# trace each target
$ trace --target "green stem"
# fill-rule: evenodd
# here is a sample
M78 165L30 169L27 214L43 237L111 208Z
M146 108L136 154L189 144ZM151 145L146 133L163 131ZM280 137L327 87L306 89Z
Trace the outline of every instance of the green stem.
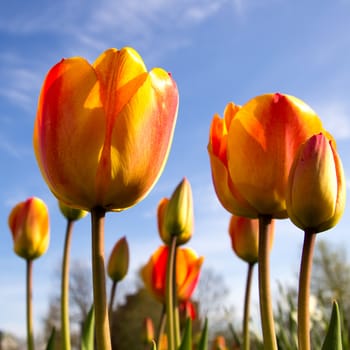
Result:
M316 237L316 233L306 230L304 234L304 239L301 263L300 270L299 280L298 309L298 338L299 350L310 350L310 323L309 306L310 290L310 286L312 267L313 255Z
M113 306L116 292L117 282L118 281L113 281L112 284L110 295L109 307L108 310L110 326L110 330L112 333L112 329L113 311Z
M32 298L33 276L33 260L27 258L26 263L26 295L27 317L27 346L28 350L34 350L35 348L34 344L33 325L33 317Z
M176 243L177 237L173 235L169 250L167 263L166 276L166 304L167 324L168 346L168 350L177 350L176 335L176 331L175 302L174 297L176 293L174 295L174 288L176 288L176 283L174 287L174 268L176 249Z
M269 227L271 224L271 216L261 215L263 216L259 216L259 259L258 263L259 281L259 290L260 310L262 327L264 347L265 350L277 350L277 343L275 333L274 324L272 303L270 283L270 256L271 236L269 233Z
M175 250L173 260L174 258L173 266L173 270L172 274L173 278L173 293L174 309L174 313L175 333L175 344L177 350L181 342L180 329L180 321L179 308L177 296L177 289L176 278L177 272L176 274L177 260L177 240L173 239L173 243L175 247Z
M68 219L67 224L65 238L63 256L62 262L61 291L61 321L62 343L62 350L71 350L70 335L70 331L69 308L69 267L70 251L71 241L73 229L73 221Z
M256 263L249 263L248 266L245 295L244 306L243 330L243 350L250 350L250 335L249 329L250 307L250 300L251 288L252 280L254 265Z
M157 336L156 340L157 344L157 349L160 349L162 334L163 336L166 320L166 307L167 306L163 305L161 315L157 332Z
M100 350L111 350L111 343L109 327L106 290L105 264L104 255L104 229L105 209L98 207L91 209L92 231L92 259L93 281L95 320L95 329L97 349Z

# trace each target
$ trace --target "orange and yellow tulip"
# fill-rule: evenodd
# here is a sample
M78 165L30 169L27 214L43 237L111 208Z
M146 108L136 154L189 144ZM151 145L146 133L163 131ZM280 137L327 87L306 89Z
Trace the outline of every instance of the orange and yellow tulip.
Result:
M191 186L188 180L185 177L176 188L170 199L164 198L159 202L157 212L159 234L162 240L165 244L170 245L173 236L177 236L177 246L186 243L192 237L194 217L193 212L193 202Z
M329 229L336 225L343 213L345 206L346 189L344 172L340 158L331 141L321 133L310 138L302 145L294 161L289 175L287 197L287 208L289 217L295 225L304 230L309 230L315 233L324 231Z
M126 47L120 50L110 49L102 53L92 65L80 57L64 59L51 68L46 77L40 95L34 129L33 141L36 158L42 174L53 194L61 201L68 205L86 210L98 207L108 210L121 210L134 205L147 195L161 174L166 161L172 140L178 107L178 91L175 83L170 74L160 68L155 68L148 72L141 57L134 49Z
M198 282L200 271L204 258L198 256L192 249L179 247L177 250L176 265L176 283L177 297L179 301L189 300ZM166 272L167 260L169 252L169 246L161 246L153 254L146 265L141 270L141 276L147 289L160 301L164 302L165 298L166 282Z
M12 234L14 245L14 250L17 255L27 260L32 260L39 257L45 253L49 244L49 216L46 204L40 199L36 197L32 197L24 201L17 204L11 211L8 219L8 223Z
M321 120L309 106L295 97L276 93L257 96L241 107L236 106L231 103L226 107L223 120L215 114L211 126L208 148L214 185L218 197L223 206L234 215L256 218L261 215L266 215L276 218L287 218L286 195L288 174L298 148L303 143L313 134L324 131Z
M259 223L258 219L252 219L244 217L232 216L230 220L229 227L229 234L231 239L231 243L233 251L235 252L237 256L248 263L255 263L258 261L259 251ZM269 226L269 234L271 235L271 239L269 240L271 243L270 249L272 249L272 245L274 232L274 219Z

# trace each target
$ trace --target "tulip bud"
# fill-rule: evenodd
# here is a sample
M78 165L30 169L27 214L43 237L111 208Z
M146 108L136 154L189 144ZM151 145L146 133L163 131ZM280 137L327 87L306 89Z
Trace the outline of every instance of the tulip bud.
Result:
M154 327L152 319L150 317L146 317L144 320L143 327L143 335L142 340L145 345L151 344L154 339Z
M129 263L129 250L127 241L125 236L117 241L113 249L109 259L107 268L107 272L109 276L113 281L118 282L123 279L126 275L128 271Z
M226 345L226 341L224 337L220 335L219 335L215 337L212 347L213 350L226 350L228 349Z
M160 236L164 243L168 245L170 244L172 236L177 236L177 244L184 244L191 238L193 230L193 203L191 186L188 180L184 178L174 191L170 199L165 198L160 201L158 208L158 227Z
M259 249L259 223L258 219L251 219L244 217L232 216L230 220L229 229L229 233L231 240L232 248L236 255L240 258L248 263L255 263L258 261ZM274 220L271 221L269 234L273 236L270 238L271 245L270 249L272 249L272 245L274 232Z
M346 194L344 173L340 158L332 144L322 133L309 138L300 148L292 165L288 180L287 201L287 208L289 217L295 225L304 230L311 230L316 233L324 231L329 229L336 225L343 213L345 205L345 198Z
M46 252L49 244L49 218L47 206L40 198L32 197L25 201L18 203L12 210L9 216L8 223L13 237L15 253L21 257L28 260L32 260L40 256Z
M58 201L59 207L62 214L67 220L74 221L78 220L86 216L88 212L84 210L73 208L67 205L60 201Z

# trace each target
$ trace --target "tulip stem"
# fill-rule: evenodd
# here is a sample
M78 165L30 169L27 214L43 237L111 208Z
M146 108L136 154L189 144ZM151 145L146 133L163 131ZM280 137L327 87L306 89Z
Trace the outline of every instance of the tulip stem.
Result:
M27 346L28 350L34 350L35 348L34 344L33 325L33 317L32 298L33 276L33 260L29 259L26 259L26 295L27 317Z
M160 349L162 336L164 331L166 320L166 307L167 306L163 305L160 318L159 324L157 332L157 336L156 340L157 344L156 343L157 347L155 348Z
M177 265L177 236L175 236L176 239L172 240L175 247L174 250L174 255L173 260L174 258L173 266L173 270L172 274L173 278L173 293L174 307L175 327L175 342L176 348L177 350L179 346L181 341L180 330L180 321L179 308L177 296L177 286L176 282L177 278L176 279L177 274L176 269Z
M175 305L175 299L176 293L174 293L176 286L174 273L175 267L176 244L177 236L172 236L171 244L170 244L167 263L166 284L166 302L167 324L168 346L168 350L176 350L178 347L178 343L176 326Z
M316 237L316 233L312 231L305 230L304 235L304 239L302 255L299 278L298 311L298 338L299 350L310 350L310 317L309 306L310 290L310 286L312 267L313 255Z
M63 256L62 262L61 291L61 321L62 343L62 349L67 350L71 350L70 335L70 331L69 308L69 267L70 251L71 241L73 229L73 221L68 218L67 222L65 238Z
M113 281L112 283L110 295L109 308L108 307L109 312L107 313L109 314L110 330L112 333L112 329L113 311L113 306L116 293L117 283L117 281Z
M273 314L270 281L270 256L271 236L269 233L269 227L271 224L271 216L261 215L259 218L259 256L258 261L259 283L259 290L260 310L262 326L264 349L267 350L277 350L277 343L275 333Z
M111 350L111 343L109 327L106 290L105 264L104 253L104 228L105 210L99 206L91 210L92 232L92 259L93 281L94 306L95 312L95 329L97 349L100 350Z
M243 350L250 350L250 335L249 329L250 307L250 300L251 288L253 272L255 263L249 263L248 266L245 295L244 306L243 328Z

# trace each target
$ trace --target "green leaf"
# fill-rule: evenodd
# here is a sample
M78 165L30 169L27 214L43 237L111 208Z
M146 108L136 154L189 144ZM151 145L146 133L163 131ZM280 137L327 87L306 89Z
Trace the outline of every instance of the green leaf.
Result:
M46 349L47 350L54 350L55 348L55 337L56 333L55 328L53 328L47 344Z
M186 319L186 324L183 337L182 342L178 350L192 350L192 321L190 317Z
M207 350L208 348L208 320L206 317L205 321L198 346L198 350Z
M83 326L82 341L82 345L81 349L84 350L93 350L94 348L94 331L95 319L94 310L93 306L92 306L88 314Z
M330 322L324 343L322 347L322 350L342 350L341 329L341 325L339 309L338 305L336 301L334 301L333 304L332 312Z

